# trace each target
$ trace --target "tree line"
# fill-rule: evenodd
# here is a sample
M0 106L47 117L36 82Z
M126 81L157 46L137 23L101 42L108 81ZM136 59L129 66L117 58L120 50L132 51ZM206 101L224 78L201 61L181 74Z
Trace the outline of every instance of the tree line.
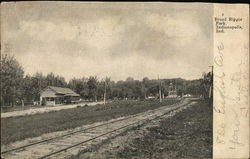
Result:
M101 100L105 97L105 98L110 100L119 99L145 99L149 97L159 97L159 89L161 89L163 99L166 95L167 97L170 83L176 86L177 95L181 96L184 94L190 94L200 96L207 97L209 92L209 88L211 85L211 73L204 73L202 78L194 80L187 80L179 78L171 79L150 79L147 77L145 77L141 80L136 80L129 76L125 81L112 81L110 77L107 77L103 79L100 79L96 76L85 77L79 78L73 78L67 82L64 77L56 75L52 73L45 75L41 73L37 73L33 75L24 75L24 70L14 56L4 55L1 59L1 97L0 101L2 106L11 106L24 104L31 104L35 101L39 101L41 91L48 86L66 87L71 89L80 95L83 100L94 101Z

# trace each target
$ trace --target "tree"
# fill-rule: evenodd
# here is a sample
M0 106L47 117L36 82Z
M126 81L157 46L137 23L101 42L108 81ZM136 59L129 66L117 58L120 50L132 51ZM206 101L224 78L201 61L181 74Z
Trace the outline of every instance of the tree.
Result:
M91 76L88 78L74 78L70 80L68 85L64 78L58 75L54 75L52 72L44 76L42 73L37 73L34 75L27 75L23 77L24 72L22 68L16 59L12 56L4 55L1 61L1 98L0 100L1 106L10 105L14 106L18 102L22 101L27 102L32 102L38 100L40 95L41 90L48 86L69 87L85 99L88 99L93 101L97 101L97 99L103 99L105 104L105 99L144 99L150 96L157 96L159 93L159 81L155 79L150 80L148 77L144 77L141 81L135 80L131 77L129 77L124 81L119 81L117 82L111 81L110 77L105 78L100 81L99 82L96 76ZM168 92L168 87L171 81L174 80L174 84L176 87L178 95L186 94L199 95L203 94L203 97L207 98L211 92L213 78L211 72L207 73L204 73L202 79L190 80L185 80L180 78L170 79L161 79L161 93L166 96Z
M148 97L149 93L149 78L148 77L144 77L142 81L142 87L141 90L143 95L144 93L144 99L146 99Z
M40 92L45 88L47 87L47 83L46 78L42 73L38 73L38 71L34 76L26 75L24 79L23 80L23 84L22 88L23 96L24 101L30 103L30 102L39 101L40 96Z
M23 80L22 90L23 94L22 95L24 102L32 102L39 99L39 83L36 78L29 75L28 76L27 74Z
M110 84L111 86L111 78L109 77L107 77L103 79L98 83L98 97L104 100L104 105L106 101L106 98L109 98L109 95L111 91Z
M96 76L90 76L87 83L88 89L88 93L89 99L91 99L97 101L97 92L98 84L98 80Z
M1 60L1 106L9 105L14 106L16 103L17 102L21 100L22 95L21 88L23 80L23 76L24 72L22 68L14 56L4 55L2 59Z
M159 85L158 80L150 80L148 84L148 94L151 95L155 96L158 95L159 89Z
M203 73L202 77L203 76L202 82L201 80L200 84L200 88L202 89L204 99L205 98L209 98L210 93L213 93L211 92L212 90L213 76L211 72L207 72L209 73Z
M55 76L52 72L48 74L47 73L46 81L48 86L55 86Z
M65 81L64 77L58 76L59 75L55 76L52 72L48 74L46 78L47 84L47 86L53 86L62 87L66 87L67 85L66 81Z
M88 87L87 83L88 79L87 79L83 77L79 79L74 78L69 81L68 86L70 88L80 95L82 98L87 99L89 98L88 93Z
M57 75L55 78L55 86L62 87L66 87L67 85L67 81L66 83L65 78Z
M130 82L135 80L131 77L129 77L125 80L127 81L131 81Z

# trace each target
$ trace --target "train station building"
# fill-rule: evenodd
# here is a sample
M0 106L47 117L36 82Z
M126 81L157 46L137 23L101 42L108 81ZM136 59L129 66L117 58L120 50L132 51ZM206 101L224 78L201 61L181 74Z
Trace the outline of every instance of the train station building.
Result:
M42 105L46 105L55 106L57 104L63 104L76 103L80 101L80 95L76 93L72 90L68 88L60 87L48 86L48 87L41 91L40 94L40 104Z

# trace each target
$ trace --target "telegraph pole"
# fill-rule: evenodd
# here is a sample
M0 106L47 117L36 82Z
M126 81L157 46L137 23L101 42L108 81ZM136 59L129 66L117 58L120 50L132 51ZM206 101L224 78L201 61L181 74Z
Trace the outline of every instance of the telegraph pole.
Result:
M41 78L43 77L40 76L36 77L38 78L39 90L39 97L40 95L39 99L40 97L39 101L39 105L42 105L41 94Z
M159 74L158 76L159 84L159 96L160 102L162 102L161 93L161 82L159 78Z
M104 106L106 102L106 80L104 80Z
M213 70L214 66L213 65L208 67L211 67L212 71L212 77L213 75Z
M210 95L209 98L213 98L213 72L214 66L213 65L208 67L211 67L212 71L211 72L212 76L211 74L212 77L211 78L211 89L209 95Z

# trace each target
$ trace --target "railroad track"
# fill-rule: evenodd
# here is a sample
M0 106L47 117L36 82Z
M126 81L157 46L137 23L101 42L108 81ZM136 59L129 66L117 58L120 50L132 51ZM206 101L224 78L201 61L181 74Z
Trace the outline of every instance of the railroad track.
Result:
M1 153L4 158L32 158L32 159L36 158L40 159L49 158L61 158L63 155L60 157L60 153L64 153L64 155L69 154L74 154L81 150L87 149L90 146L98 139L102 141L113 135L119 134L120 133L127 128L140 125L144 123L152 121L157 119L170 113L171 112L176 110L186 105L190 105L190 102L186 100L181 103L174 104L170 107L163 107L153 110L141 113L127 117L115 120L98 125L79 130L71 132L51 138L46 139L35 142L18 147L13 148L8 150L5 150ZM67 150L71 149L71 151L74 147L74 151L68 152Z

